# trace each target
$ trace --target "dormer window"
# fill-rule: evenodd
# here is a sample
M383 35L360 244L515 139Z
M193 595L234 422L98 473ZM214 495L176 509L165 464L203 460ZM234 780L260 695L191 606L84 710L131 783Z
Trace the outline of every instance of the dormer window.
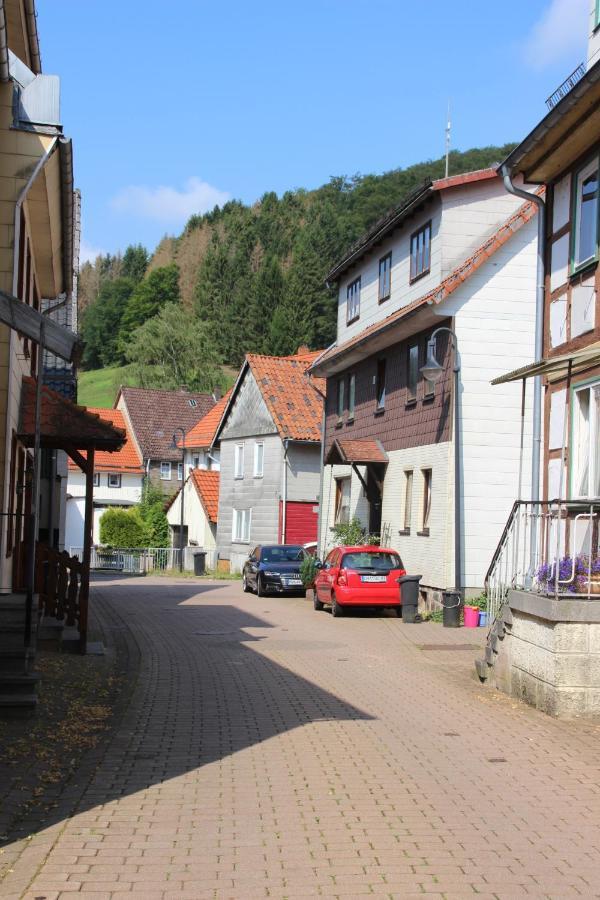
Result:
M347 286L347 324L350 324L358 319L360 315L360 301L361 281L360 276Z
M411 235L410 248L410 279L411 283L426 274L430 271L431 255L431 220L427 224Z

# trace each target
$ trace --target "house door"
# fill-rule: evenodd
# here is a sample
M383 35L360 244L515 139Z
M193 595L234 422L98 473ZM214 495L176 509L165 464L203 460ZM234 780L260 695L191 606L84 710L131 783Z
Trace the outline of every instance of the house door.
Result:
M383 480L383 472L378 471L374 466L369 466L367 476L367 496L369 503L369 533L379 535L381 531L382 517L382 492L380 486Z

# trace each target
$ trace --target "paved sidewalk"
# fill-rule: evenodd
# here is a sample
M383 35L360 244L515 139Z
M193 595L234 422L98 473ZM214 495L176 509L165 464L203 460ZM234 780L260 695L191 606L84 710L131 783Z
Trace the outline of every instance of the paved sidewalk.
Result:
M299 599L260 598L242 593L240 584L177 582L146 578L100 583L92 596L110 608L116 633L138 643L142 661L140 675L119 728L83 794L77 814L31 836L0 888L0 897L53 900L61 898L205 898L388 897L498 898L600 896L600 806L598 725L557 722L477 683L471 663L484 632L450 631L429 623L407 626L391 616L334 618Z

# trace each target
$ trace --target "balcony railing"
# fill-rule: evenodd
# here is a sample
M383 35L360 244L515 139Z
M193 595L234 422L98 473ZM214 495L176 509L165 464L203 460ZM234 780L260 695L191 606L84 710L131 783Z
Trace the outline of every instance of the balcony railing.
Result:
M567 95L584 76L586 72L585 64L581 63L555 91L546 99L546 104L550 111Z
M554 597L558 600L567 598L600 599L600 542L599 537L600 501L557 501L540 502L524 501L515 502L487 573L485 582L491 624L506 599L510 589L527 590Z

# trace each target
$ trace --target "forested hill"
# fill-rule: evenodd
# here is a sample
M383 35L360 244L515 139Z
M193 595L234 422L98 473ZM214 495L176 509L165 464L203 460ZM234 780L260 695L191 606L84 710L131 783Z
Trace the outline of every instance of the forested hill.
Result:
M324 285L325 273L359 235L424 181L444 175L444 158L377 175L335 177L315 191L297 189L280 196L267 192L253 207L234 200L204 215L192 216L180 237L163 239L150 259L141 246L132 244L122 256L104 256L82 267L80 285L86 369L130 363L138 367L141 382L186 383L194 387L207 387L217 362L238 365L247 351L286 355L303 343L313 348L327 346L335 338L336 298ZM450 174L483 168L504 159L514 144L451 153ZM165 348L166 335L179 331L177 347ZM182 363L173 371L173 357L180 355ZM202 355L203 365L193 364Z

